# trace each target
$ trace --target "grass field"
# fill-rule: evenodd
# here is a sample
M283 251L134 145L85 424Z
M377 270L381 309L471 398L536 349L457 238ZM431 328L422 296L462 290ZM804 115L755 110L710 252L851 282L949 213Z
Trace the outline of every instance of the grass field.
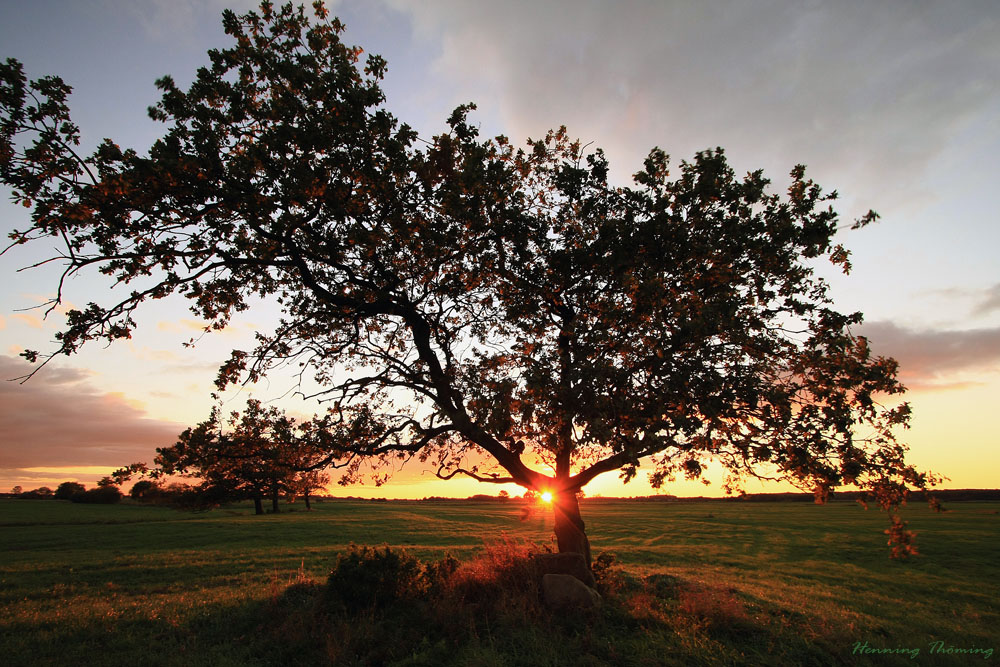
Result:
M1000 503L951 503L938 515L917 504L903 512L918 537L920 555L903 564L888 559L885 515L853 504L585 502L583 509L595 554L611 550L623 567L599 614L573 619L545 617L525 626L481 627L472 611L463 645L448 646L448 637L385 664L664 664L668 665L763 664L989 664L1000 661ZM299 511L257 517L247 506L198 514L135 505L101 506L49 501L0 500L0 665L223 665L314 664L323 653L303 654L303 637L289 637L286 588L298 582L324 581L337 555L351 543L396 546L425 561L451 554L460 560L473 558L486 541L501 538L549 544L551 519L543 510L522 522L519 504L332 501L315 504L312 512ZM678 582L682 594L657 597L661 582ZM979 653L947 653L951 649L979 649ZM896 648L910 653L864 653Z

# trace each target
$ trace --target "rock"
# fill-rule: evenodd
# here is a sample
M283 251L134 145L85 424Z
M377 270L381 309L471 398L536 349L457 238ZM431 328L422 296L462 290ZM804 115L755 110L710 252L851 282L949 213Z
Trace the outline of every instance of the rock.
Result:
M564 574L573 576L589 587L594 587L596 582L593 574L586 562L585 558L582 554L573 552L549 553L539 554L534 557L536 567L539 574L543 576L547 574Z
M550 574L542 576L542 590L544 603L550 607L563 608L591 609L600 605L601 597L597 592L584 584L574 576L566 574Z

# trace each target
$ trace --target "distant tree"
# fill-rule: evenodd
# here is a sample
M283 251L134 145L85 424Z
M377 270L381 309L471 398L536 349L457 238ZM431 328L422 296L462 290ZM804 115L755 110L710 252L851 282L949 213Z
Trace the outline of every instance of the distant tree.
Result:
M289 487L292 498L302 497L307 510L311 510L311 502L310 497L313 492L317 490L325 489L331 480L330 475L324 472L316 470L308 470L294 473L289 483Z
M673 168L662 150L652 149L630 188L609 185L609 164L600 150L587 153L561 129L516 151L505 137L482 141L466 117L472 106L456 108L444 133L425 142L387 111L379 84L386 63L340 41L343 26L318 3L312 23L303 9L263 3L259 12L222 15L235 46L213 52L186 93L168 76L156 82L164 96L149 114L168 128L145 156L106 140L87 158L76 151L81 138L65 104L70 88L54 76L29 82L16 60L0 67L0 179L12 188L14 203L34 209L29 228L12 233L12 244L63 242L64 279L91 268L132 289L70 311L55 354L72 354L89 341L129 338L135 310L147 301L181 293L212 329L220 329L258 297L274 297L285 318L252 352L237 350L220 370L217 385L259 380L277 366L298 362L314 378L348 437L332 445L348 482L358 479L366 461L387 467L409 456L428 462L443 480L457 475L555 493L554 527L560 551L590 552L576 493L600 474L618 471L627 482L646 464L655 488L680 476L699 478L709 463L726 471L725 489L736 492L747 477L789 480L824 497L836 486L855 484L890 509L935 479L908 466L893 430L909 421L894 360L873 355L866 339L852 332L862 314L837 312L815 267L824 257L847 272L848 252L834 240L841 226L829 195L795 166L786 194L774 193L760 171L737 177L721 149L705 151ZM231 440L195 428L184 447L229 451ZM240 478L259 493L279 486L246 460ZM869 211L852 230L878 217ZM63 303L60 289L48 307ZM236 459L220 458L232 472Z
M320 471L331 463L329 420L317 419L302 424L286 416L273 406L265 408L259 401L250 400L244 413L233 412L225 424L215 410L210 419L182 433L174 446L158 448L152 475L190 474L199 477L217 493L225 492L231 499L250 498L254 500L256 514L263 514L262 498L271 498L273 513L280 510L279 499L283 494L304 495L309 508L308 493L329 483L329 477ZM145 469L145 464L134 464L133 469Z
M98 504L115 504L120 502L122 498L122 494L118 486L111 484L99 485L91 489L77 492L73 494L70 500L75 503Z
M116 481L110 476L105 476L100 479L97 483L97 487L116 486Z
M55 499L70 500L75 494L84 492L86 489L84 485L80 483L71 481L67 481L60 484L55 491L54 495Z
M23 491L22 487L19 485L15 485L11 490L11 494L16 496L17 495L21 494Z
M503 489L498 492L498 499L502 502L506 502L509 500L510 496L509 492Z
M143 479L136 482L129 491L129 496L135 500L144 501L150 501L157 495L163 491L155 481Z

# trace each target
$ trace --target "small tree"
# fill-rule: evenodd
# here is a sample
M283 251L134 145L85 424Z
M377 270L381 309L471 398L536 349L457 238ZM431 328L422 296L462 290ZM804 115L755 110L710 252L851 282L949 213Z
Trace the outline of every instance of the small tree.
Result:
M325 490L331 479L328 473L316 470L307 470L295 473L290 481L289 485L292 499L300 496L303 498L307 510L311 510L311 503L310 496L314 490Z
M324 487L330 478L320 470L330 464L334 455L330 452L328 420L320 419L301 424L285 416L275 407L264 408L259 401L250 400L244 413L233 412L226 424L221 423L218 412L214 410L210 419L182 433L174 446L157 449L154 475L192 474L202 479L217 492L225 492L232 499L247 497L254 499L256 514L263 514L262 497L271 497L273 512L279 512L279 497L283 494L304 494L309 508L308 494L311 490ZM145 470L145 464L133 464L132 470Z
M21 494L23 492L23 488L19 485L15 485L11 490L11 494L16 496Z
M185 93L168 76L156 82L164 96L149 114L168 128L145 156L105 140L89 158L78 154L79 134L65 102L70 89L56 76L29 82L16 60L0 67L0 175L17 203L34 209L31 226L12 235L13 245L62 240L66 277L93 268L135 291L70 311L55 354L70 354L89 341L128 338L135 326L132 313L148 300L181 293L212 329L221 329L256 297L273 297L285 312L282 322L252 352L237 350L220 370L218 385L261 378L276 366L296 361L310 371L347 437L331 444L349 482L358 478L366 460L382 465L417 456L446 480L459 475L554 493L555 529L560 551L590 552L576 493L600 474L618 471L627 482L647 463L656 488L680 475L698 479L709 463L727 471L726 490L737 491L746 477L789 480L824 497L836 486L856 484L890 508L935 479L908 466L894 432L910 418L892 359L873 355L866 339L852 332L862 314L837 312L814 268L823 257L848 271L848 252L833 239L840 227L833 199L795 166L787 192L776 194L760 171L737 177L721 149L705 151L672 169L664 151L652 149L630 187L612 187L602 151L587 153L561 129L517 151L504 137L483 141L466 117L472 106L456 108L444 133L423 143L384 108L380 82L386 63L340 41L343 26L317 2L314 22L300 9L264 2L259 13L222 15L232 47L208 52L210 61ZM228 442L201 429L186 438L228 452ZM278 486L252 470L238 473L259 492ZM878 217L870 211L851 227L858 229Z

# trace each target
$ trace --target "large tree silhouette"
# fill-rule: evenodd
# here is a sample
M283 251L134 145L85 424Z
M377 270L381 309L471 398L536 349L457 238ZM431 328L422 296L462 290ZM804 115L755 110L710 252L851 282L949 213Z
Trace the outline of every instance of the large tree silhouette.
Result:
M555 492L555 528L560 550L590 553L575 494L599 474L617 471L628 481L646 464L656 487L680 475L697 478L710 460L727 471L733 490L747 475L791 480L824 496L835 486L854 483L893 507L906 490L933 481L907 465L892 429L907 425L907 405L878 398L902 393L893 360L872 355L865 339L851 333L862 315L837 313L814 266L824 257L848 270L848 252L834 242L839 222L827 195L796 166L786 193L774 192L760 171L737 178L720 149L705 151L671 169L666 154L654 148L630 188L609 185L607 160L599 150L587 153L561 129L518 150L504 138L482 139L466 119L472 105L455 110L444 133L425 142L387 111L379 85L386 63L340 41L342 26L317 3L313 20L301 9L264 3L259 13L224 14L224 27L236 44L209 52L210 61L185 93L168 76L156 82L164 95L149 114L167 129L144 156L106 139L89 157L78 154L79 134L65 103L70 88L54 76L28 83L20 64L9 60L1 72L0 174L18 202L33 209L31 226L12 235L13 244L61 241L64 279L92 269L135 291L70 311L55 354L70 354L89 341L129 337L133 311L145 302L179 293L217 330L258 296L276 300L285 316L254 350L236 351L220 371L218 385L258 379L290 359L302 364L332 406L330 443L349 481L361 474L363 462L415 455L446 479L459 475ZM852 226L861 227L877 217L871 212Z

